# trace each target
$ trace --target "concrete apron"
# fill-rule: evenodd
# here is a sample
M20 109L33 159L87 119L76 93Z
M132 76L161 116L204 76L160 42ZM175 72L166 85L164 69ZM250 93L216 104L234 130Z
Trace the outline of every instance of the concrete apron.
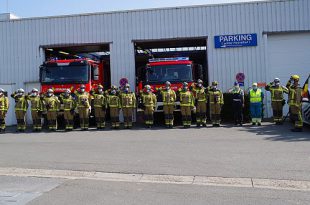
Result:
M122 182L145 183L179 184L187 185L208 186L242 187L253 188L275 189L280 190L310 191L310 181L291 180L275 179L246 178L237 178L202 176L187 176L165 175L142 174L126 173L112 173L92 171L57 170L37 169L11 168L0 168L0 176L9 176L28 177L51 178L93 180Z

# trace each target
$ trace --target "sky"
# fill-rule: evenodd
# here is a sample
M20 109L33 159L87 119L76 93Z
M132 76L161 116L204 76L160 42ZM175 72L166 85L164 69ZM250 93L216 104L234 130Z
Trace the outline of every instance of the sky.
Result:
M9 12L14 14L19 17L33 17L50 16L65 15L85 13L101 12L112 11L127 10L140 9L150 8L169 7L180 6L195 5L208 4L229 3L236 2L259 1L257 0L0 0L0 13L5 13Z

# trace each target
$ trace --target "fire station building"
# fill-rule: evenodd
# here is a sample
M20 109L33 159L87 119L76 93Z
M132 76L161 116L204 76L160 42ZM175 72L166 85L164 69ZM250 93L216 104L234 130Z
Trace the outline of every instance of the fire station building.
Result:
M310 0L274 0L269 1L179 7L136 10L59 16L28 18L20 18L10 14L0 14L0 87L11 93L21 87L27 91L40 86L39 69L40 65L49 58L56 55L60 56L71 55L86 57L95 56L106 62L106 83L118 85L121 78L127 78L134 89L139 71L147 62L150 57L173 57L178 56L187 57L203 66L206 82L218 81L220 89L224 91L230 88L237 79L244 89L248 89L256 81L262 86L278 76L284 85L293 73L300 75L302 84L310 73ZM7 120L7 124L15 124L14 103L10 98L11 105ZM265 104L268 105L264 115L269 118L272 114L270 107L270 96L266 93Z

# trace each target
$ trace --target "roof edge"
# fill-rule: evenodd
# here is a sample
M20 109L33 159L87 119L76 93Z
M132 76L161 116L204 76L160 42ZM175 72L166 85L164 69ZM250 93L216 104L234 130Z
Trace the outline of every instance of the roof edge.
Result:
M245 2L234 2L228 3L230 2L218 4L211 4L191 5L187 6L169 7L160 7L141 9L124 10L116 11L118 10L112 11L98 12L88 13L74 14L62 15L52 16L32 17L27 17L23 18L21 17L16 19L4 20L4 21L0 19L0 23L10 21L8 22L17 21L29 20L46 19L65 18L69 17L73 17L86 16L110 14L123 13L130 13L148 11L167 10L176 9L193 8L210 7L229 6L247 4L262 4L266 3L283 2L287 2L291 1L293 2L297 0L255 0L257 1Z

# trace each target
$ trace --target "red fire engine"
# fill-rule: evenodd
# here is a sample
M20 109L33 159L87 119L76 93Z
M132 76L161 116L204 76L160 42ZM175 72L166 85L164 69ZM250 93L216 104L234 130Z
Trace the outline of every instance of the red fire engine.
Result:
M41 92L46 92L48 88L52 88L56 94L63 92L67 89L69 89L73 92L77 89L83 84L86 86L86 91L88 92L94 87L99 84L103 84L104 78L103 62L96 61L88 59L70 59L66 60L52 60L44 62L40 67L40 72Z
M188 57L178 57L174 58L161 58L149 59L149 62L146 67L142 75L139 80L138 85L138 94L143 90L144 85L149 84L152 88L157 97L158 100L155 112L163 112L163 104L160 93L160 89L161 89L165 86L165 82L168 81L171 83L171 87L174 91L178 91L182 86L182 82L186 82L190 85L198 78L202 77L202 66L198 64L198 68ZM179 102L176 102L177 106L177 110L179 107Z

